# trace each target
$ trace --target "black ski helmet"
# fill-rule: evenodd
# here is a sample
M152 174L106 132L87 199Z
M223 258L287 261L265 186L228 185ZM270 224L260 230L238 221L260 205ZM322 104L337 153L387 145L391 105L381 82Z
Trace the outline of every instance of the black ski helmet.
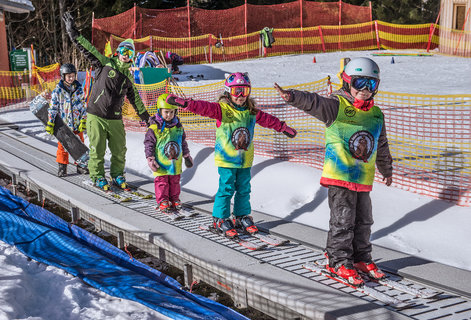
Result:
M60 70L60 74L62 79L64 79L64 77L66 74L75 73L76 75L77 71L76 68L73 64L69 63L68 63L61 65Z

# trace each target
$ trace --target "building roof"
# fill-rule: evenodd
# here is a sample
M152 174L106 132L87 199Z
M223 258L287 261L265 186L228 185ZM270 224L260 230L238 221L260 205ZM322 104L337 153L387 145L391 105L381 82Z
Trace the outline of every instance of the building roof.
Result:
M0 0L0 10L16 13L27 13L31 11L34 11L35 9L31 1L27 0Z

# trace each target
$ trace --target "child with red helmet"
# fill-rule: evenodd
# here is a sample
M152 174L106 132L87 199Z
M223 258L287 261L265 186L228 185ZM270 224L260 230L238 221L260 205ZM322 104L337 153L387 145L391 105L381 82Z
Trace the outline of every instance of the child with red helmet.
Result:
M238 235L237 229L249 233L255 233L259 231L255 225L251 216L250 193L251 169L254 156L254 143L253 143L255 124L283 133L290 138L294 138L297 132L283 121L256 108L255 100L250 97L251 89L251 84L247 73L236 72L231 74L227 74L224 86L224 93L216 103L197 100L186 100L170 94L166 101L171 104L180 106L191 112L216 120L215 162L218 168L219 177L219 187L215 199L213 209L213 226L221 233L227 237L234 237ZM234 220L230 219L231 213L230 203L234 196L234 203L233 210Z
M371 226L373 222L371 201L369 193L372 189L376 166L389 187L392 183L392 159L389 149L383 112L374 103L373 98L378 91L380 70L377 64L369 58L356 58L347 63L342 73L343 87L327 98L314 93L283 89L275 83L275 87L283 99L293 106L315 117L326 124L326 147L324 165L320 184L328 188L328 195L330 211L329 229L326 247L326 256L329 262L326 268L331 272L344 279L354 286L360 286L364 283L357 270L377 279L385 278L385 274L374 263L371 256L372 247L370 242Z

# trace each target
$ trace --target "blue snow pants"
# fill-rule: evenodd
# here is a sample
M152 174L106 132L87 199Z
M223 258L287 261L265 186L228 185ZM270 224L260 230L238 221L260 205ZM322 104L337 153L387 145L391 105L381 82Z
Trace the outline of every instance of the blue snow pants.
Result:
M251 214L250 196L251 188L250 182L251 180L251 168L228 168L218 167L219 179L219 187L215 197L212 216L218 218L229 218L231 214L230 206L232 198L235 192L233 212L234 216L243 216Z

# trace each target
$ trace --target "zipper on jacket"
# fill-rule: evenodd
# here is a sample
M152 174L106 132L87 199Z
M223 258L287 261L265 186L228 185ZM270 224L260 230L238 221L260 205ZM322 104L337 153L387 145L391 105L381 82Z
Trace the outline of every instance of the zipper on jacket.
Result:
M125 79L122 83L119 94L123 93L122 92L122 90L126 82L126 81Z
M104 93L104 89L102 89L102 91L98 96L94 102L94 103L98 103L97 102L99 99Z

